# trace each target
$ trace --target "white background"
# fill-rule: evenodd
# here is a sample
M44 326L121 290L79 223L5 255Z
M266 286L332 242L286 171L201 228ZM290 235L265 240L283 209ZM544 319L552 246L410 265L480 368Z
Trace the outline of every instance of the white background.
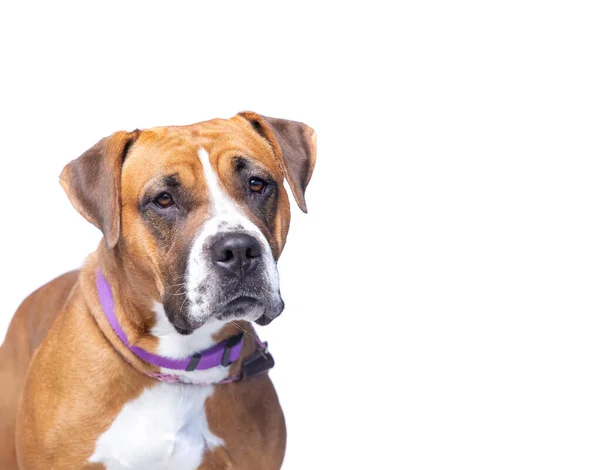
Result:
M0 11L0 163L2 212L0 222L0 339L17 305L29 292L57 275L80 265L101 236L71 208L57 181L62 166L112 131L170 124L186 124L247 110L306 122L318 132L318 163L307 194L308 216L294 208L289 242L280 263L286 313L260 334L270 342L278 364L272 374L288 419L289 441L284 469L597 469L600 465L599 297L600 265L599 187L600 59L599 15L592 1L445 2L347 3L178 2L56 3L3 2Z

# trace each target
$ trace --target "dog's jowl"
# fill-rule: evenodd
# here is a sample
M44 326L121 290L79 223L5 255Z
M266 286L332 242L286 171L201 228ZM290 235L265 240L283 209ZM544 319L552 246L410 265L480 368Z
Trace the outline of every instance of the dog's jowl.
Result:
M68 273L43 286L24 301L13 318L0 354L0 469L67 469L90 468L125 469L280 469L287 441L284 417L268 373L275 361L252 327L253 322L266 326L281 314L285 306L280 294L277 262L284 247L290 221L290 203L283 183L286 179L296 202L306 212L305 193L316 161L315 131L301 123L244 112L230 119L217 119L188 126L117 132L99 142L65 167L59 180L78 213L101 230L104 238L79 271Z

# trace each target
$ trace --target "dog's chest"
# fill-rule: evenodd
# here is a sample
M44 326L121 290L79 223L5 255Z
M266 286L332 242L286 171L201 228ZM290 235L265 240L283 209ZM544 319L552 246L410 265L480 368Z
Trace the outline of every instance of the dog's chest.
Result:
M154 470L171 469L185 470L196 469L200 465L205 451L223 445L223 441L210 431L204 408L205 401L213 392L213 386L199 386L164 383L160 382L151 388L147 389L136 399L127 403L122 409L106 432L97 439L95 451L88 461L103 464L108 470L135 469Z

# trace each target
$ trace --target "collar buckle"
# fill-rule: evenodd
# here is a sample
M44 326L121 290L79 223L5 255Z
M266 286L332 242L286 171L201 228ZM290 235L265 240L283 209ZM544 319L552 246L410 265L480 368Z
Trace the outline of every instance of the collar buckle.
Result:
M241 333L228 339L225 345L221 362L221 366L226 367L232 364L233 361L230 361L230 357L232 349L241 341L243 337L243 333Z
M263 344L257 344L257 350L242 363L241 372L241 378L244 379L264 373L274 367L275 363L273 357L268 350L268 342Z

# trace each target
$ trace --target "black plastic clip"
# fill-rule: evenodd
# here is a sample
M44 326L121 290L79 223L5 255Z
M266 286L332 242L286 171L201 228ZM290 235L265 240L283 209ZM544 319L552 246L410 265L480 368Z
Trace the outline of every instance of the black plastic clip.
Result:
M201 357L201 353L195 353L192 357L186 368L186 371L195 371L200 361Z
M268 352L268 345L265 341L264 346L258 346L258 349L243 362L241 369L241 375L242 379L248 378L265 372L274 367L275 364L273 356Z
M231 349L235 346L241 341L243 337L243 332L237 335L229 338L225 346L221 362L222 367L227 367L233 362L230 359Z

